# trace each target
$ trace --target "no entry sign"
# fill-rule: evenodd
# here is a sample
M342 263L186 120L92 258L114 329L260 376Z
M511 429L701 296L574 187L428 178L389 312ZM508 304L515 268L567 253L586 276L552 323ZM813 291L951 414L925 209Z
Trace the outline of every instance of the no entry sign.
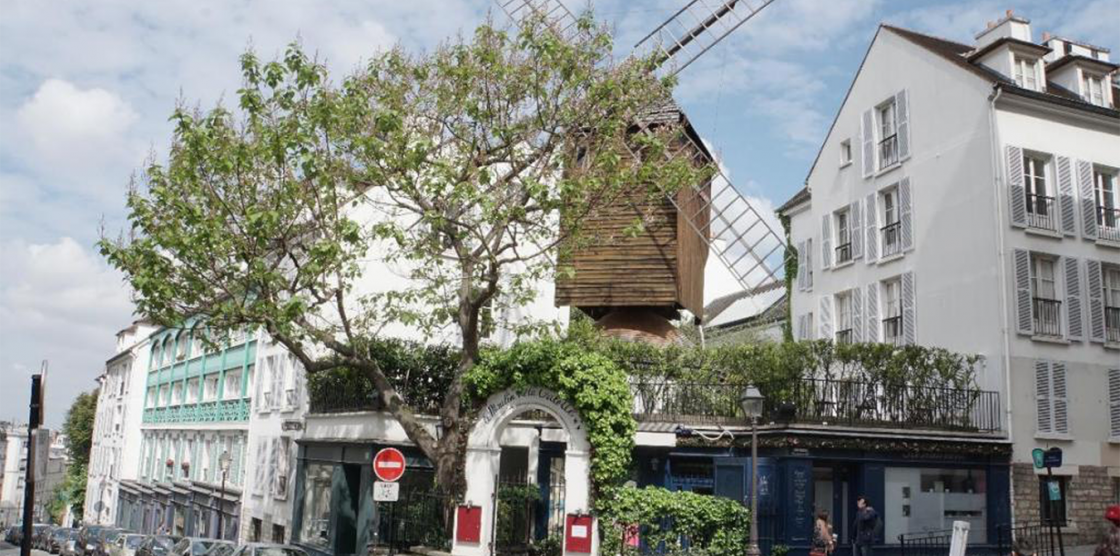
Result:
M373 460L373 471L379 480L389 482L395 482L402 476L405 470L405 459L402 453L398 449L392 448L384 448L377 453Z

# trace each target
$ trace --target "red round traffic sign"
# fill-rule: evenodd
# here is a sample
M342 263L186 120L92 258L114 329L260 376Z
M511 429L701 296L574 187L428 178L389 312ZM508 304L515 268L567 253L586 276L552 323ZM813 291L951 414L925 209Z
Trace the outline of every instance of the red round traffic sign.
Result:
M375 456L373 460L373 470L377 478L382 481L391 482L395 482L403 475L406 465L404 455L397 448L383 448Z

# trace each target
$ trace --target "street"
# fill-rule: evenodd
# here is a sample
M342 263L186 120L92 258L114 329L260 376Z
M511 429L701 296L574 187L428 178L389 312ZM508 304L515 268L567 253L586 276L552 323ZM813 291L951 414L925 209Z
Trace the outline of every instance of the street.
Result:
M0 541L0 556L17 556L19 553L19 546L6 542ZM50 556L50 554L44 551L33 549L31 552L32 556Z

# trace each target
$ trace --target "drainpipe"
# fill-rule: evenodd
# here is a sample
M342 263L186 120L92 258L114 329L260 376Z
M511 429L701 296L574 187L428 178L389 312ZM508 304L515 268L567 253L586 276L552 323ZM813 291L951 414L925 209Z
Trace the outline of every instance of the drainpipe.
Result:
M997 274L999 281L999 293L1001 331L1003 343L1003 359L1005 390L1006 396L1004 414L1008 439L1014 444L1012 413L1011 366L1010 347L1011 349L1010 328L1008 313L1008 299L1005 257L1006 253L1005 244L1004 212L1000 192L1005 189L1003 177L1001 149L996 122L996 103L1004 91L998 83L989 97L989 133L994 177L996 214L995 225L997 241L996 249L997 261ZM1013 468L1009 468L1009 504L1013 509L1015 500ZM1011 527L1015 526L1015 512L1011 511ZM1014 462L1014 450L1010 459Z

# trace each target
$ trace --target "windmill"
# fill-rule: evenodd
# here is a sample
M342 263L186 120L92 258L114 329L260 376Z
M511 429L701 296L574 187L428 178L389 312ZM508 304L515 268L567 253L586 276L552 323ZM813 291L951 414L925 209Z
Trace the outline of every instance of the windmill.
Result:
M661 214L667 223L662 229L650 230L647 236L616 244L614 252L576 253L576 270L574 276L557 279L556 304L579 307L598 320L602 327L632 328L636 321L644 321L645 328L637 336L664 340L667 323L656 320L672 318L682 308L702 319L704 271L709 253L714 254L743 291L750 293L770 291L781 286L780 269L784 268L785 242L716 165L714 179L668 197L661 205L634 209ZM637 43L632 56L651 56L658 64L653 71L664 78L678 74L775 0L686 0L686 4ZM578 20L560 0L495 0L513 22L522 23L529 17L540 18L563 37L577 29ZM680 109L675 106L649 108L650 121L670 117L679 117L686 148L673 150L669 156L702 156L715 161ZM609 214L589 224L591 231L616 227ZM642 255L652 250L662 254L653 264Z

